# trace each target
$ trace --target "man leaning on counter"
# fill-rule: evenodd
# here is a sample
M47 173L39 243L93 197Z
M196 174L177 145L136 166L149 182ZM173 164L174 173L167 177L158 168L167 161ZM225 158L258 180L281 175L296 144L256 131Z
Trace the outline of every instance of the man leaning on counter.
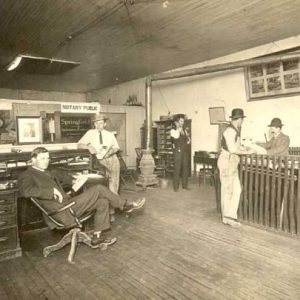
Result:
M270 132L272 136L272 138L268 141L264 143L257 143L257 144L265 149L267 155L276 155L280 156L289 154L288 151L290 143L290 137L282 133L282 127L283 125L280 118L273 118L271 122L268 126L270 127Z

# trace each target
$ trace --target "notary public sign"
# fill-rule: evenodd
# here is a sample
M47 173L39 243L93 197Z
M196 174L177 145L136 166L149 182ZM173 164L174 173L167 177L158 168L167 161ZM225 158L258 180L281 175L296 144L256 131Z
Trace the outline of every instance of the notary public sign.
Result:
M91 102L89 103L76 103L68 102L65 102L61 103L61 112L64 113L86 113L91 114L95 113L95 114L100 112L100 103Z

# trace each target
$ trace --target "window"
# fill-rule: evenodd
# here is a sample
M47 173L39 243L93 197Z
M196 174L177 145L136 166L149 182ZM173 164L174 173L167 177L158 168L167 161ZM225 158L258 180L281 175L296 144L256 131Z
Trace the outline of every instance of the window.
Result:
M247 68L246 74L248 91L248 96L249 100L257 98L267 97L285 94L297 93L300 92L300 76L299 78L300 70L299 59L299 58L281 61L277 61L270 63L255 65Z

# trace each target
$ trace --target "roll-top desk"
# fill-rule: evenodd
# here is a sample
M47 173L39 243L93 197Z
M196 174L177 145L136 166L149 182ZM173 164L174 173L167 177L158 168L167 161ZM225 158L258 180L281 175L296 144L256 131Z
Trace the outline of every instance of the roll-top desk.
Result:
M17 186L17 181L18 175L26 169L30 158L30 152L23 152L19 153L10 152L6 153L0 153L0 261L11 258L14 258L22 255L19 234L28 230L45 227L41 212L34 207L31 207L29 202L19 197ZM51 164L71 171L91 170L91 166L90 153L86 150L73 149L69 150L60 150L50 151Z
M11 187L6 189L0 190L0 261L3 260L20 256L22 255L20 245L18 229L17 220L17 205L18 191L15 187Z

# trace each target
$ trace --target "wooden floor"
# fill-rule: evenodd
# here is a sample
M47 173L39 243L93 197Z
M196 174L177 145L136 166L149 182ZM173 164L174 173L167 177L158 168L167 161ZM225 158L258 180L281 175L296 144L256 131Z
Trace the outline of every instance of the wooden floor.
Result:
M0 263L0 299L167 299L243 299L247 300L271 299L300 299L300 239L247 226L237 229L222 225L216 212L214 190L208 185L199 187L192 183L192 191L181 191L176 193L169 189L150 189L145 192L139 191L140 195L146 194L147 204L143 212L128 218L122 215L118 215L111 234L118 237L118 242L105 251L93 250L83 245L78 248L74 266L67 263L68 246L45 259L42 255L42 247L56 241L58 237L46 229L27 234L23 238L23 257ZM131 197L134 193L126 192L127 197Z

